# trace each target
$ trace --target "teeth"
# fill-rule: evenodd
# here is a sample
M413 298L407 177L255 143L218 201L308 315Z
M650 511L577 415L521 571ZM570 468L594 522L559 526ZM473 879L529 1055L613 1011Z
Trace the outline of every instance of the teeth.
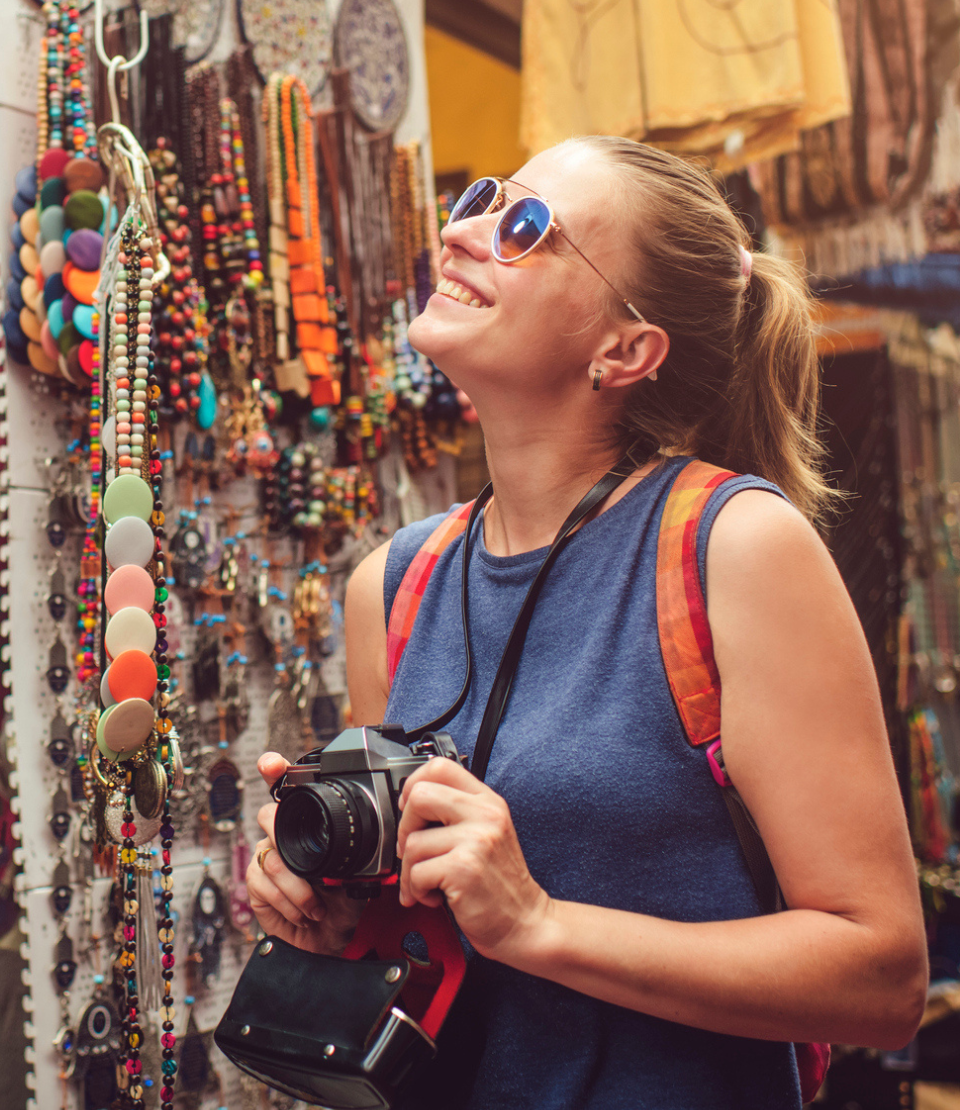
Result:
M437 292L450 297L469 307L476 308L488 307L471 291L466 289L458 283L449 279L441 278L438 282L436 288Z

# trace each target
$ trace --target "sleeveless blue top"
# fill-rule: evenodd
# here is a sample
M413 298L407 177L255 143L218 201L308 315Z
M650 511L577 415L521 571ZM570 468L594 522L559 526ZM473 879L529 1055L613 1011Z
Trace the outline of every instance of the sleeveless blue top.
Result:
M673 479L689 459L671 458L573 536L552 567L536 605L508 704L493 747L485 781L507 800L532 877L556 898L693 922L757 916L759 903L723 800L702 751L689 747L669 690L658 638L654 588L659 523ZM800 1110L799 1082L792 1045L707 1032L623 1008L479 957L465 940L469 973L442 1032L437 1066L401 1106L414 1110ZM385 720L413 728L435 718L454 702L463 682L465 661L460 611L462 535L447 548L432 573L389 697ZM469 634L474 670L466 705L445 728L469 757L510 629L547 548L501 558L486 551L480 521L471 540L469 576ZM408 564L443 516L438 515L398 531L387 557L384 591L387 615ZM728 497L745 488L777 489L759 478L746 476L728 481L711 497L701 522L699 560L703 580L709 528Z

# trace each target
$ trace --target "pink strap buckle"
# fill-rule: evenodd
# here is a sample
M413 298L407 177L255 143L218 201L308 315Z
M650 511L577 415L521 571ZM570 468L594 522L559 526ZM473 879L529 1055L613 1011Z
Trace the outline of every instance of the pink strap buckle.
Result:
M724 768L721 745L721 741L719 738L709 746L706 751L707 758L711 771L716 782L722 787L727 787L732 785L731 781Z

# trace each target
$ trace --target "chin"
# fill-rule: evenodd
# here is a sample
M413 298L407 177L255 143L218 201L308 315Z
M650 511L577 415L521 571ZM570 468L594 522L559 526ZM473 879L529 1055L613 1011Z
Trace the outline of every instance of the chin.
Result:
M448 372L442 363L452 362L456 361L456 351L462 342L460 338L450 333L450 329L432 317L428 306L426 310L414 318L408 326L407 337L411 346L420 353L431 360L449 376Z

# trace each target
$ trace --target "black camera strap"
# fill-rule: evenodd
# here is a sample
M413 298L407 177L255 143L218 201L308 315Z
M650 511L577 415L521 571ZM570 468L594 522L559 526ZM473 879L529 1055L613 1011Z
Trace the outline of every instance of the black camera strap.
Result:
M615 489L625 480L632 468L625 459L618 467L604 475L580 501L563 523L528 590L505 647L479 729L470 770L480 779L484 779L496 734L507 705L515 672L518 665L535 604L548 573L576 527ZM476 520L494 492L489 483L477 497L466 526L462 547L461 611L466 657L466 672L463 686L455 702L446 712L411 735L421 736L425 733L439 731L460 711L466 699L472 675L472 661L468 631L468 576L471 541Z

